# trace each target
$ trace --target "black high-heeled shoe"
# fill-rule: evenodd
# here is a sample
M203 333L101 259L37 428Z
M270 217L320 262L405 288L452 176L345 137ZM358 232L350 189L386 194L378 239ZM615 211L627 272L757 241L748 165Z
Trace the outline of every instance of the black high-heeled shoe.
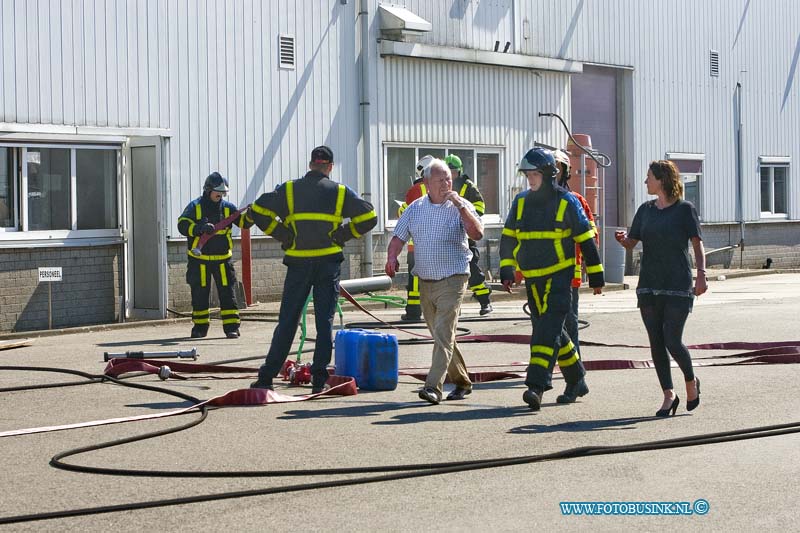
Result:
M678 396L676 396L669 408L658 410L655 415L657 417L661 417L674 416L676 412L679 405L680 401Z
M697 394L697 398L693 400L688 400L686 405L687 411L691 411L698 407L700 400L700 382L699 378L695 378L696 380Z

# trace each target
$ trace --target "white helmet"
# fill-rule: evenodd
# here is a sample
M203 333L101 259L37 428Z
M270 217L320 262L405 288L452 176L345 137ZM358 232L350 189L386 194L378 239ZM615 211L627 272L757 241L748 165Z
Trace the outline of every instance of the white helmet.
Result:
M553 153L559 172L558 181L562 183L567 181L570 177L570 171L571 167L570 160L568 155L565 151L561 150L555 150Z
M416 174L418 177L422 177L424 168L428 166L434 159L434 157L430 155L425 155L417 162L416 167Z

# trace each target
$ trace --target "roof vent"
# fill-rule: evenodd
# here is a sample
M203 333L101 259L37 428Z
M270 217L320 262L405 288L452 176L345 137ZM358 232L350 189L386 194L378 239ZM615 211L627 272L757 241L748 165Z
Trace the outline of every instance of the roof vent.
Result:
M710 75L713 77L719 77L719 52L714 50L709 50L709 57Z
M279 69L295 70L295 38L291 35L279 35Z

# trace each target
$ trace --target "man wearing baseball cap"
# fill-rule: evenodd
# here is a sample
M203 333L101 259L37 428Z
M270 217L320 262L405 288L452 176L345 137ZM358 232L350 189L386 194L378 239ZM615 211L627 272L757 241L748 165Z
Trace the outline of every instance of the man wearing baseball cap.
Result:
M309 294L313 290L315 323L317 332L312 367L312 393L324 392L328 376L327 366L331 360L333 319L339 293L340 265L344 259L343 248L346 241L360 237L376 225L377 217L372 205L359 197L353 190L343 184L337 184L329 178L334 162L334 154L328 146L318 146L311 151L309 170L302 178L288 181L280 185L272 192L263 194L253 203L250 217L262 231L280 241L285 254L283 261L287 268L278 321L266 359L259 370L258 380L250 384L252 388L273 389L273 379L281 369L287 357Z

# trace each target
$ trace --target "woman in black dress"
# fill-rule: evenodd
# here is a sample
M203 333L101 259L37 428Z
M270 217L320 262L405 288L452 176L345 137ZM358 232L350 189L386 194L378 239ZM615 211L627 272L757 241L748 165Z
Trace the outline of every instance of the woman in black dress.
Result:
M628 235L623 230L615 233L616 240L627 249L632 249L641 241L643 245L640 274L637 289L638 306L649 337L652 357L664 396L663 403L655 416L674 416L680 401L673 388L668 351L679 365L686 385L687 410L691 411L699 405L699 380L694 376L691 357L682 339L685 323L692 309L694 297L707 291L704 251L699 220L695 207L689 202L683 200L683 186L678 169L672 161L660 160L650 163L646 181L648 194L658 196L655 200L647 201L638 208ZM695 287L692 286L691 264L688 252L688 241L692 243L697 271Z

